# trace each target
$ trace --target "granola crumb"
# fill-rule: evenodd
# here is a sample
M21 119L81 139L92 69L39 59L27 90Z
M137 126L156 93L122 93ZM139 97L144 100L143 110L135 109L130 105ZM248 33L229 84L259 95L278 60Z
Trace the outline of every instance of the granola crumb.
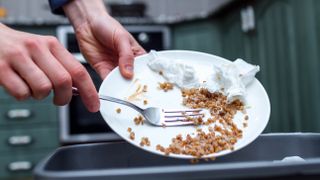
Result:
M247 115L245 115L244 120L249 120L249 116Z
M149 137L142 137L141 139L140 146L143 146L141 147L146 146L150 146L150 142L148 138Z
M143 90L141 91L146 92L147 92L148 86L147 85L143 85Z
M121 108L117 108L116 111L118 114L121 113Z
M130 132L130 135L129 136L131 140L134 140L135 138L135 133L134 132Z
M134 118L134 123L137 125L143 125L144 123L144 119L142 115L140 115Z
M248 127L248 123L244 122L243 125L244 128Z
M165 148L159 144L156 146L156 150L163 152L165 151Z
M149 102L145 99L143 102L144 105L147 105L148 103Z
M132 128L128 127L127 131L130 132L132 132Z
M169 82L162 82L164 83L159 83L159 88L165 91L166 92L173 89L173 84Z

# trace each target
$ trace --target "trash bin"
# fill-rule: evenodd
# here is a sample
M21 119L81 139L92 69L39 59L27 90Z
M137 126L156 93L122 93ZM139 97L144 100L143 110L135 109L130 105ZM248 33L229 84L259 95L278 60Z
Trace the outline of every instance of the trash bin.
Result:
M36 180L74 180L84 179L89 180L102 179L106 179L110 180L115 179L174 179L244 179L270 178L287 179L297 178L320 179L320 133L278 133L276 134L264 134L259 136L253 143L242 149L226 156L220 157L213 161L209 161L201 160L198 164L193 164L188 160L171 158L157 155L144 151L131 145L126 142L113 142L78 145L74 145L60 148L46 158L35 167L34 172L34 176Z

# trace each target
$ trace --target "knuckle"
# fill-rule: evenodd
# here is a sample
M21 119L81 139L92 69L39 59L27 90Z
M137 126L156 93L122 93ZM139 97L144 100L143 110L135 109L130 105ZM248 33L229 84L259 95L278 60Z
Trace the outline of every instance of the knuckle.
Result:
M86 79L86 78L88 75L87 70L86 72L85 68L80 65L76 66L71 70L71 72L72 76L78 78L76 79L82 80Z
M29 91L25 90L21 91L13 92L13 96L19 101L26 100L30 95Z
M35 50L39 50L41 46L41 42L40 40L36 38L31 38L33 39L25 39L24 42L25 46L29 49Z
M56 77L55 86L59 88L62 88L71 86L72 82L72 80L71 76L67 73L62 73L60 74Z
M49 83L40 83L38 87L36 89L34 94L34 98L37 99L42 99L48 96L52 88L52 85Z
M46 37L46 41L50 47L54 47L60 44L59 43L59 42L56 37L52 36L46 36L45 39Z

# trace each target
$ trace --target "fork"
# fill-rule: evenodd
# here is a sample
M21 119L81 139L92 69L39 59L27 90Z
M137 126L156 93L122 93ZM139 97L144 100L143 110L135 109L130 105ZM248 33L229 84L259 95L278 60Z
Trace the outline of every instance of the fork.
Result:
M99 95L99 99L108 101L125 105L130 107L134 109L140 113L146 120L148 122L153 125L158 126L162 126L162 127L190 125L195 124L193 120L194 118L203 117L204 113L201 113L202 109L164 109L156 107L149 107L145 109L143 109L136 105L130 102L126 101L116 98L108 96L103 95ZM73 91L73 95L79 95L77 88L73 88L72 91Z

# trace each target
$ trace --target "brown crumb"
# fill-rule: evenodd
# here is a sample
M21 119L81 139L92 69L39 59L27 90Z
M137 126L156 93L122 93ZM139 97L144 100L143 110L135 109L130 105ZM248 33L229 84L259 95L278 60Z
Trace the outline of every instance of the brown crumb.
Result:
M244 122L243 125L244 128L248 127L248 123Z
M135 133L134 132L130 132L130 135L129 136L131 140L134 140L135 138Z
M121 113L121 108L117 108L116 111L118 114Z
M142 146L142 147L146 145L146 146L150 146L150 142L148 138L146 137L142 137L141 139L140 146Z
M163 75L163 71L159 71L159 75Z
M143 102L144 105L147 105L148 103L149 102L145 99Z
M142 115L140 115L134 118L134 120L135 124L138 125L143 125L144 123L144 119Z
M245 115L244 120L248 120L249 118L249 116L247 115Z
M130 132L132 132L132 128L128 127L127 131Z
M147 92L148 86L147 85L143 85L143 90L141 91L146 92Z
M173 84L169 82L162 82L164 83L159 83L159 88L165 91L166 93L168 90L172 90L173 88Z
M163 152L165 151L165 148L159 144L156 146L156 150Z

